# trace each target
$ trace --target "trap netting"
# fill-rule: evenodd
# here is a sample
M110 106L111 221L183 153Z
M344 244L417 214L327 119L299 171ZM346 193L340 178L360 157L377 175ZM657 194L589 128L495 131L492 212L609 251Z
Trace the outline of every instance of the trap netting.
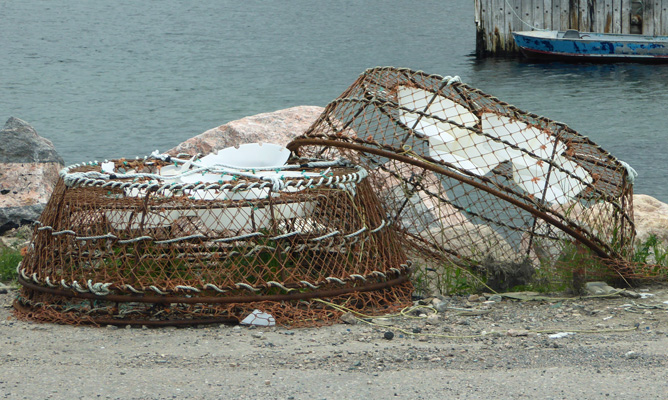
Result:
M410 70L386 67L367 70L341 96L330 103L317 121L304 135L294 140L288 147L299 155L330 158L347 157L368 169L373 188L382 200L413 261L428 270L443 271L443 265L459 266L482 273L490 285L514 286L513 276L530 276L533 271L541 270L549 275L561 266L578 266L584 257L610 262L596 272L619 274L619 263L632 249L634 230L632 215L632 170L588 139L563 124L523 111L462 83L456 78L436 76Z
M411 292L408 262L394 230L367 178L367 171L343 160L331 161L292 159L286 164L272 162L271 157L288 158L289 152L279 146L251 144L190 160L158 155L140 160L84 164L66 168L35 229L33 240L18 272L22 289L15 305L19 313L40 320L73 323L172 325L242 320L256 308L272 315L278 324L311 325L337 319L338 313L315 299L344 302L347 308L383 313L408 304ZM249 169L228 165L254 165Z

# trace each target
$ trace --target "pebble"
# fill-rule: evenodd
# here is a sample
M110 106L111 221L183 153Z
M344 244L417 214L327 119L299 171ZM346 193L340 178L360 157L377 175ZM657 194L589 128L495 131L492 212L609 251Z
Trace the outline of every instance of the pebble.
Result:
M254 338L258 338L258 339L263 337L263 332L255 332L250 335Z
M347 324L349 324L353 325L358 323L358 320L353 313L349 312L347 312L342 315L341 314L340 320Z
M501 295L495 294L488 298L489 301L496 302L501 302L503 298Z
M595 282L587 282L585 286L586 291L591 295L605 295L612 294L618 290L610 286L604 282L597 281Z
M506 334L509 336L515 337L524 336L528 336L529 332L528 330L520 329L509 329Z
M629 290L625 290L619 293L622 295L622 296L636 299L641 297L641 295L633 291Z
M391 326L393 323L389 319L385 318L375 318L374 321L376 325L385 326Z
M441 299L435 298L432 301L432 306L440 313L447 311L448 306L448 302L440 300Z
M0 282L0 294L3 294L8 293L8 292L11 288L8 286Z
M469 295L467 300L470 302L476 302L480 301L480 296L476 294L473 294Z
M438 314L430 314L426 319L426 323L432 325L437 325L439 320L439 318Z
M390 331L386 331L383 336L387 340L392 340L394 337L394 333Z
M629 352L625 353L624 357L628 359L635 359L639 358L639 354L634 351L627 351Z

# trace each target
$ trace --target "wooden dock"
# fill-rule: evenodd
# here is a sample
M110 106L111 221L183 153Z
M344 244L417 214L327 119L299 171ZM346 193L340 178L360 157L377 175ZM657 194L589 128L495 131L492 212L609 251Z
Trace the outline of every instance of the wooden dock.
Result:
M668 35L668 0L492 0L475 0L475 20L477 32L476 45L477 56L516 54L518 50L511 35L511 31L542 30L559 30L574 29L584 32L619 33L631 33L657 36Z

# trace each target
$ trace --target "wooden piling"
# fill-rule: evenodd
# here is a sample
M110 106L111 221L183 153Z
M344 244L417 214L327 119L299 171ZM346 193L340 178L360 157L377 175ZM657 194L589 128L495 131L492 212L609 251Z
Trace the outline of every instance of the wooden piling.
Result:
M559 30L574 29L584 32L619 33L627 34L632 33L656 36L668 36L668 0L475 0L475 20L477 33L476 42L476 52L477 56L514 54L519 51L511 35L511 31L542 30Z

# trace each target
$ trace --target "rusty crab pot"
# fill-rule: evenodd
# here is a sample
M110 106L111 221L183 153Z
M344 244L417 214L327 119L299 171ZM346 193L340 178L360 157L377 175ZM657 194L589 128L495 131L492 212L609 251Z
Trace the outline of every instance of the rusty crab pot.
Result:
M334 320L341 312L326 306L322 300L345 301L346 307L371 313L392 311L410 302L409 264L383 207L368 183L366 170L343 160L331 161L292 159L287 164L270 168L233 168L195 159L187 160L158 155L140 160L82 164L66 167L36 227L30 247L18 270L22 289L14 305L21 316L40 320L69 323L167 325L237 322L256 308L272 315L278 324L311 325Z

